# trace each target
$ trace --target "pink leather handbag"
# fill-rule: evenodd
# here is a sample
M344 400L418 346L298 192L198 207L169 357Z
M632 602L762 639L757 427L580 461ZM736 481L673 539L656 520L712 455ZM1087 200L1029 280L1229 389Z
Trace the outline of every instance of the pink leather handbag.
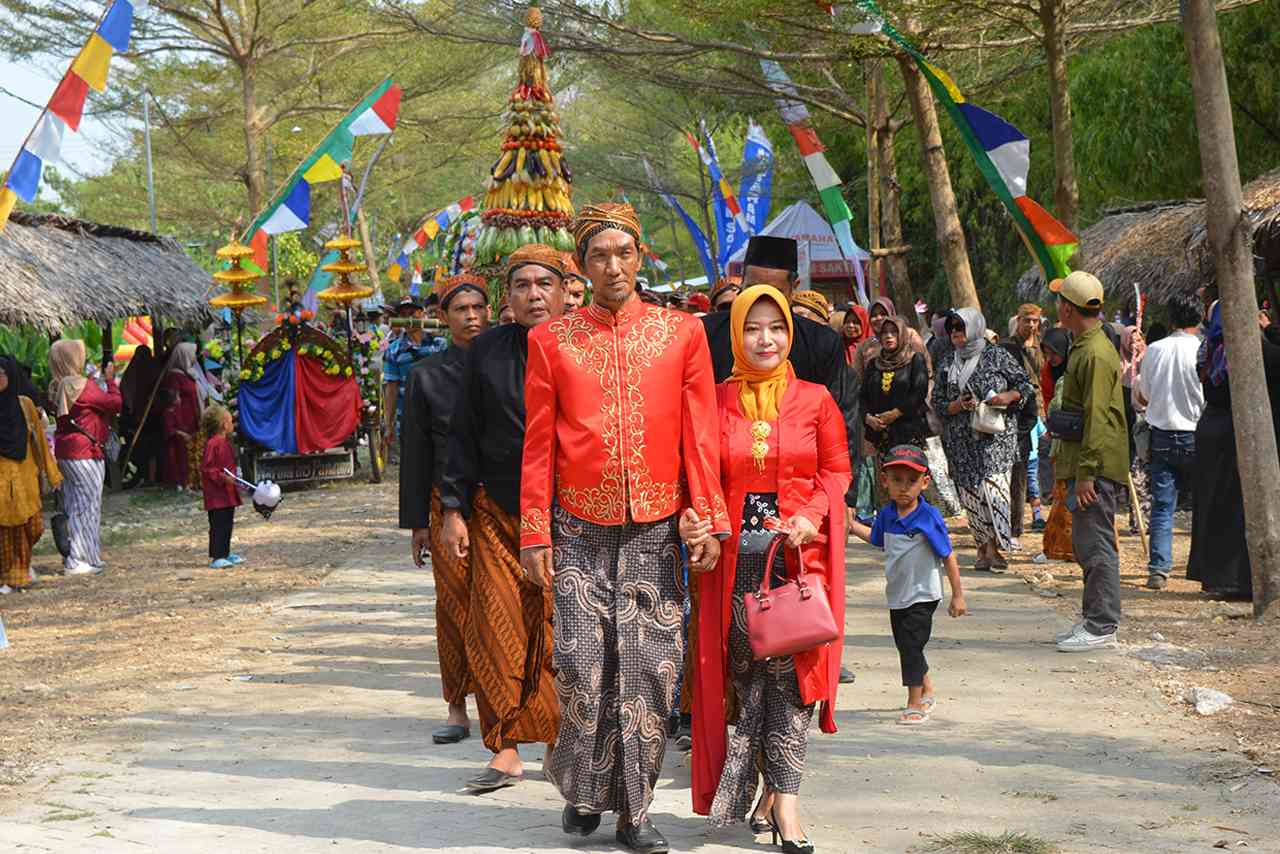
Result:
M771 571L778 552L786 540L786 534L780 532L774 536L767 553L764 576L758 591L745 597L748 639L755 661L797 654L836 640L838 632L828 599L825 581L820 578L809 578L805 572L802 561L798 561L798 576L773 589L769 588Z

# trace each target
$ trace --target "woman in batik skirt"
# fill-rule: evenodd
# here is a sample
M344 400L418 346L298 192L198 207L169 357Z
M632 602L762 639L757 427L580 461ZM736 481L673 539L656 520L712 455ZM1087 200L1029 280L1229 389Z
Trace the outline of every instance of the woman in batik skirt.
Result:
M788 360L793 324L784 296L770 285L755 285L742 292L731 307L731 339L735 362L731 378L717 387L722 483L734 526L716 567L699 579L701 603L693 717L693 808L717 826L748 820L752 830L782 836L784 852L812 852L800 825L798 796L805 766L808 731L817 705L822 732L835 733L834 701L839 679L841 640L794 655L754 661L747 637L744 599L760 588L767 571L771 586L796 573L801 559L810 578L821 579L842 637L844 606L844 494L852 478L843 418L824 387L797 380ZM694 549L700 537L710 536L710 522L687 510L682 519L681 534ZM731 739L726 731L725 696L731 680L740 713ZM766 567L767 551L779 525L787 541L772 566ZM756 801L757 782L762 770L764 789Z

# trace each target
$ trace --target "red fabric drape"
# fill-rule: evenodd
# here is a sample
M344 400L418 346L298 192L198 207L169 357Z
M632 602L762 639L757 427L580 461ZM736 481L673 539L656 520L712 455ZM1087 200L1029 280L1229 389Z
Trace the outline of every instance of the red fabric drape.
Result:
M309 453L339 446L355 431L358 422L360 403L359 387L353 378L327 375L321 362L308 356L297 358L295 382L296 440L299 453Z

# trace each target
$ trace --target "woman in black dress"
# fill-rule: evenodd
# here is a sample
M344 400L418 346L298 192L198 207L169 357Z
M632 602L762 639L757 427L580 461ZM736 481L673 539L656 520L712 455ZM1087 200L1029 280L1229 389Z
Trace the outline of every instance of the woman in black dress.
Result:
M925 358L906 344L907 326L903 318L895 316L884 319L879 333L880 351L868 364L861 388L861 401L867 430L865 435L881 455L896 445L909 444L924 449L929 430L926 416L929 375Z
M1196 456L1200 463L1194 470L1192 489L1194 499L1191 546L1187 574L1189 580L1200 581L1204 592L1216 597L1247 600L1252 598L1251 564L1246 543L1242 490L1239 474L1220 305L1216 301L1211 308L1198 362L1206 404L1196 428ZM1273 342L1270 335L1260 335L1268 395L1274 428L1280 428L1280 346ZM1280 429L1277 429L1276 442L1280 445Z

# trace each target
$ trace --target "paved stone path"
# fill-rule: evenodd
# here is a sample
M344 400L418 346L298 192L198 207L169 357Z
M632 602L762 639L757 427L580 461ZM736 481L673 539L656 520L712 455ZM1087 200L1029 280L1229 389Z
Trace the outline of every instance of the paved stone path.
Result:
M371 541L366 555L335 572L324 586L269 608L267 648L245 648L230 637L228 672L193 676L183 684L158 685L149 706L70 749L36 784L5 792L0 805L0 852L164 852L616 851L610 831L573 844L558 829L560 802L539 771L542 747L527 751L527 780L520 786L478 798L459 791L462 780L487 760L479 736L447 748L430 745L429 732L443 716L433 649L433 599L429 574L408 569L406 537L389 531ZM900 852L929 843L928 833L1024 831L1056 842L1062 852L1208 852L1218 840L1247 840L1251 852L1280 851L1277 788L1178 712L1165 707L1140 661L1121 652L1094 657L1058 655L1047 640L1059 626L1051 608L1016 577L965 577L972 616L958 621L940 615L928 654L939 689L939 708L925 728L894 725L904 697L883 603L882 578L872 549L851 547L846 662L858 672L858 683L841 688L840 734L812 737L801 805L818 852ZM689 810L688 771L681 754L671 750L652 813L677 851L725 852L768 848L742 828L712 832Z

